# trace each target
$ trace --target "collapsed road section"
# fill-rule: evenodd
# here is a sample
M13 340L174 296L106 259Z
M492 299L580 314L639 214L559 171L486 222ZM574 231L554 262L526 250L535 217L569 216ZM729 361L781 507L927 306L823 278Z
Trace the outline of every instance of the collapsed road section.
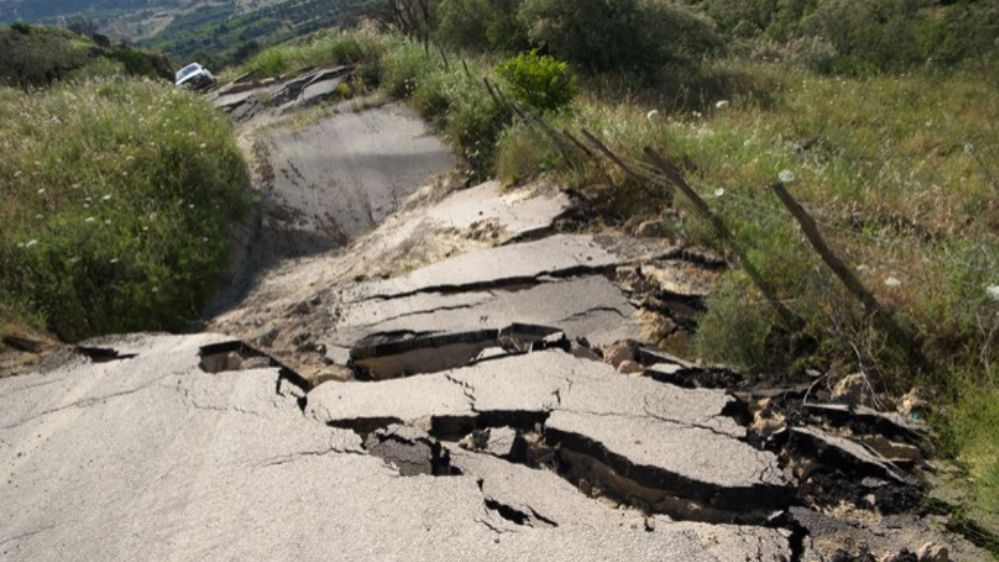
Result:
M838 397L812 383L784 384L682 359L681 354L724 259L673 239L631 237L581 227L571 195L544 181L507 189L494 181L475 186L430 178L452 164L451 156L416 117L400 106L327 114L314 123L281 123L278 117L335 95L352 69L331 67L282 81L230 85L212 95L240 126L258 158L254 179L266 200L259 227L242 247L251 272L208 322L211 333L181 336L139 334L90 340L23 375L0 380L0 560L233 560L609 560L677 562L985 561L989 555L959 537L940 531L923 507L919 477L932 450L921 423Z
M536 508L558 518L558 525L526 525L509 519L498 505L532 505L531 496L509 497L504 491L512 478L525 478L522 469L501 463L496 471L470 452L457 455L455 474L445 477L426 475L400 479L400 471L365 449L361 437L352 431L333 428L302 415L297 398L304 392L273 367L209 373L201 369L202 348L228 341L219 335L193 336L137 336L122 344L119 360L96 362L79 354L57 369L0 381L0 466L3 470L0 503L5 506L0 541L0 560L122 560L135 558L183 560L228 559L323 560L333 557L356 560L523 559L541 557L548 560L610 559L711 562L717 560L689 529L660 523L652 533L592 501L558 479L542 478L524 493L551 499ZM585 503L590 514L575 518L573 506ZM561 510L550 508L560 497L566 504ZM736 539L742 531L717 530ZM112 340L100 345L114 350Z

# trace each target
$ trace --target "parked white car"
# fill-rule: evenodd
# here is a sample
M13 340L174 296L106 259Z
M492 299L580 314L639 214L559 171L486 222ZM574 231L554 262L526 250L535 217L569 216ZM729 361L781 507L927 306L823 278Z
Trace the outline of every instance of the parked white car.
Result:
M190 87L194 89L202 89L215 84L216 80L212 73L206 68L198 63L192 63L178 70L175 76L175 83L177 87Z

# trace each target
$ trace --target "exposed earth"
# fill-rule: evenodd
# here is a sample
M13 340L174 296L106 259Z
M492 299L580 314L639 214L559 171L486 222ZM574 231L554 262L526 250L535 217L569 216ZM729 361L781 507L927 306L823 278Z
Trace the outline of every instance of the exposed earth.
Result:
M321 102L331 105L348 70L340 67L268 84L231 84L209 96L239 124L261 203L239 232L231 285L214 303L202 334L135 334L102 338L50 354L34 368L0 382L0 560L221 560L650 560L683 562L990 561L989 553L946 529L946 519L925 508L921 474L933 470L932 447L922 423L873 400L864 390L862 376L777 382L679 358L724 259L678 240L581 229L572 217L585 205L546 180L522 186L466 185L445 145L405 106L338 103L329 111L302 110Z

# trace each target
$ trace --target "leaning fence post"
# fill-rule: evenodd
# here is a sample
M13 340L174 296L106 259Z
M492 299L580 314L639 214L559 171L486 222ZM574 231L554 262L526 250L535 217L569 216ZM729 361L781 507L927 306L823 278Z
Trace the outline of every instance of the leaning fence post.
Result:
M647 181L647 178L636 172L584 127L581 131L582 135L588 140L602 153L625 172L629 176L640 181Z
M772 189L798 223L807 240L825 263L841 281L848 291L861 301L867 313L873 317L889 334L900 345L904 347L911 360L921 364L925 362L911 335L897 323L894 317L862 283L853 272L828 245L818 228L817 224L804 208L788 191L783 182L779 181L772 184Z
M435 47L436 47L441 57L446 71L450 71L450 66L449 61L443 48L440 44L435 43Z
M643 150L657 166L661 169L668 181L672 183L691 201L695 208L703 217L707 219L718 234L728 245L736 255L746 273L786 324L794 329L802 329L806 322L798 315L792 311L778 298L775 290L762 276L721 218L713 212L707 204L685 180L680 173L652 148L648 146Z

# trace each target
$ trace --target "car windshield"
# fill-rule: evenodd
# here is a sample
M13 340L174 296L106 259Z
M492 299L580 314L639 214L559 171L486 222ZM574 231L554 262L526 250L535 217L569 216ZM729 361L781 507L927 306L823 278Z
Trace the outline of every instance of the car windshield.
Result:
M177 74L177 80L182 79L199 70L199 65L195 63L196 64L191 64L181 69Z

